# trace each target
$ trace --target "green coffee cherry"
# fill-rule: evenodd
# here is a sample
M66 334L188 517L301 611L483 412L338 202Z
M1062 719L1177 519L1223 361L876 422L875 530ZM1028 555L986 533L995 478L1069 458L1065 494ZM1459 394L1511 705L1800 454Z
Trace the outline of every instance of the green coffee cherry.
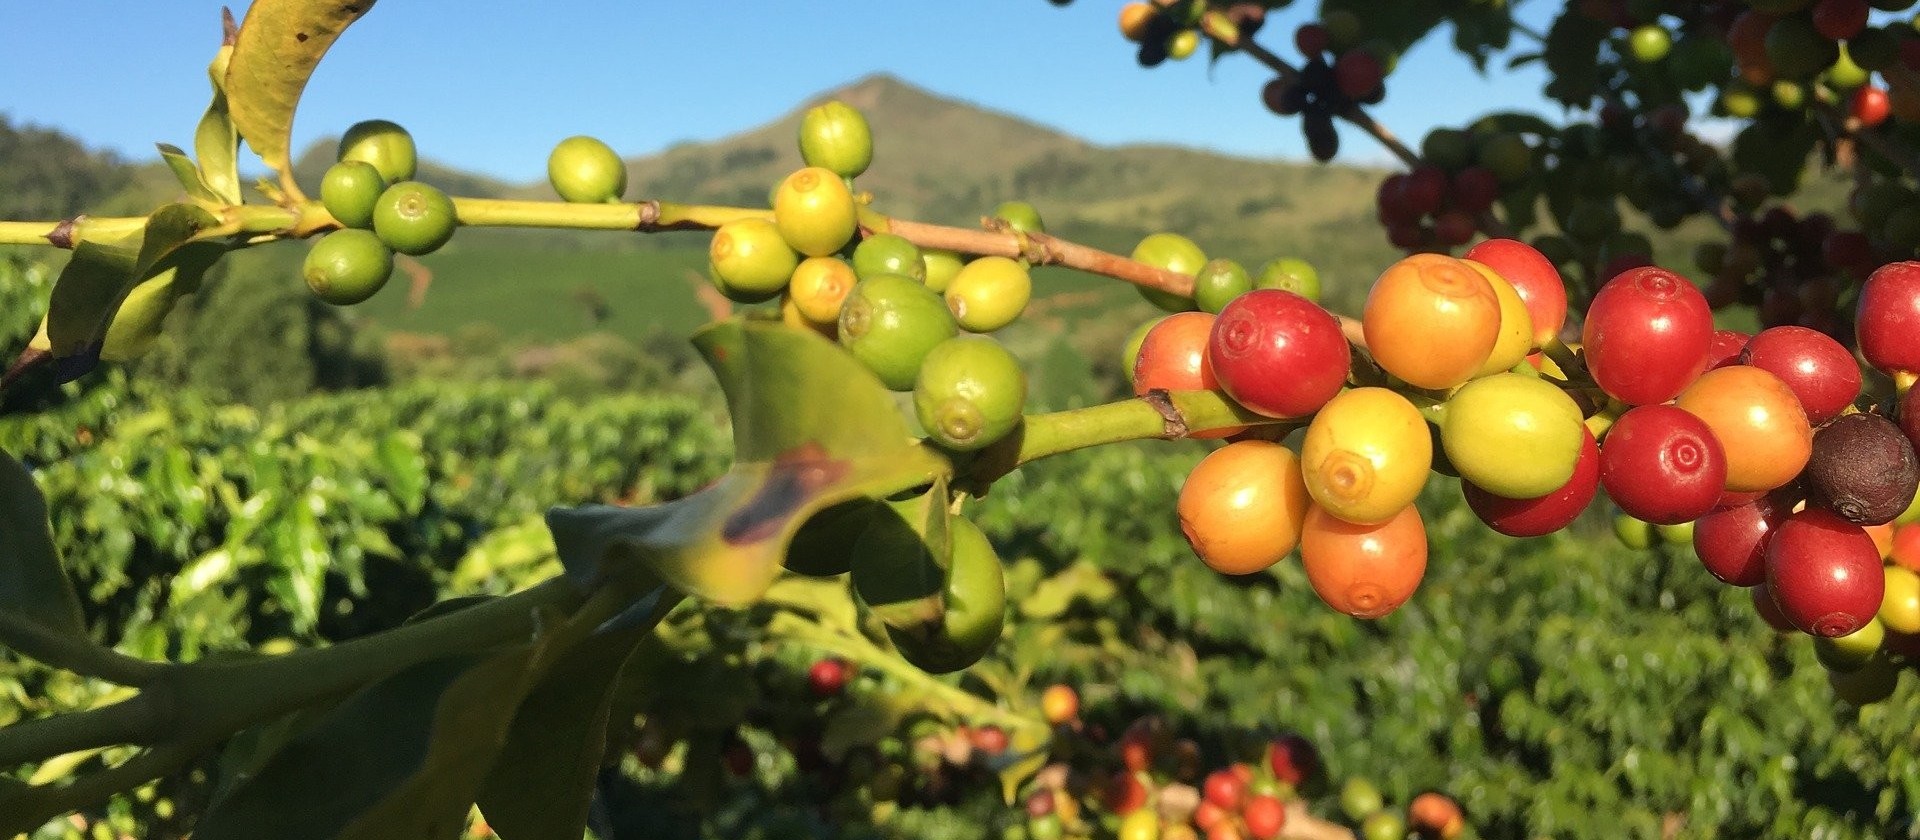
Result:
M712 275L717 287L731 299L749 303L771 299L785 287L801 259L789 245L773 222L759 218L749 218L726 223L717 230L710 244Z
M392 272L394 260L393 253L373 232L349 228L326 234L315 243L303 261L302 274L313 295L328 303L341 306L357 304L370 298L384 286Z
M852 238L857 228L857 209L853 198L843 179L825 168L808 166L789 175L775 193L773 204L775 223L782 236L795 251L808 256L824 256L840 251Z
M949 283L944 293L946 303L960 327L972 332L991 332L1005 327L1018 317L1030 300L1033 284L1025 263L1004 257L987 255L968 263Z
M1814 648L1817 660L1829 671L1846 672L1858 670L1867 664L1881 648L1885 637L1884 624L1877 618L1873 618L1851 634L1837 637L1814 637Z
M954 516L949 521L951 552L945 581L940 590L945 609L937 626L918 631L906 630L887 625L887 633L905 659L929 673L952 673L976 663L1001 637L1006 606L1004 571L990 543L978 527L964 517ZM861 571L856 565L856 578Z
M456 211L451 199L438 189L417 181L402 181L387 188L376 203L373 219L373 230L387 246L400 253L416 256L428 254L445 245L451 238L457 225Z
M1631 549L1644 550L1651 546L1654 536L1651 524L1620 512L1614 517L1613 525L1616 536L1622 544Z
M808 110L802 118L799 133L799 148L806 165L825 168L844 178L853 178L863 173L872 161L873 143L871 130L864 116L857 110L839 101L831 101Z
M1045 227L1040 215L1034 206L1024 201L1006 201L995 207L993 217L1004 222L1015 231L1028 234L1045 233Z
M1207 262L1194 277L1194 300L1201 310L1217 314L1229 301L1254 287L1252 279L1244 267L1234 260L1223 258L1217 258Z
M386 120L367 120L351 126L341 138L336 159L343 161L362 161L373 165L387 183L392 184L412 179L416 174L417 156L414 141L406 130L397 124Z
M839 341L892 391L911 391L923 360L935 346L958 333L958 328L941 298L910 278L897 275L882 275L859 282L842 308L839 323Z
M322 203L330 214L345 227L371 229L375 206L387 186L379 171L372 164L362 161L343 161L330 166L322 178L320 191Z
M550 182L557 194L565 201L579 203L603 203L617 201L623 196L627 186L627 170L624 162L614 150L604 142L589 136L574 136L562 140L550 153L547 169Z
M1318 301L1321 293L1321 284L1317 270L1308 262L1298 258L1285 257L1271 260L1263 266L1255 283L1255 288L1268 289L1279 289L1292 292L1313 301Z
M851 262L855 275L862 279L883 274L903 275L916 280L925 281L926 265L920 249L907 239L894 234L881 233L866 237L854 249Z
M982 336L957 336L934 347L923 360L913 391L916 416L930 437L941 446L962 452L984 448L1004 438L1021 419L1027 390L1026 376L1013 356L995 340Z
M953 279L965 264L964 258L956 252L943 249L927 249L922 252L922 258L925 268L925 276L924 281L928 288L937 293L943 293Z
M1206 264L1207 258L1200 248L1188 238L1174 233L1155 233L1143 238L1130 255L1133 260L1162 269L1186 275L1194 275ZM1148 301L1169 312L1189 311L1197 307L1193 300L1156 289L1139 286L1139 291Z

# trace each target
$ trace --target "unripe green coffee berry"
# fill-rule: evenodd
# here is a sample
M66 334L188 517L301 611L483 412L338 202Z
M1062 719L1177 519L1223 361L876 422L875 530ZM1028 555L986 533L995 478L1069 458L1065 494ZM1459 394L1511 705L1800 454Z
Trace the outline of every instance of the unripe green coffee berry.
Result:
M1005 223L1012 229L1021 233L1032 234L1045 233L1045 227L1040 215L1034 206L1024 201L1005 201L995 208L993 216Z
M456 210L450 198L436 188L417 181L402 181L387 188L376 203L373 219L373 229L380 239L396 252L416 256L428 254L445 245L451 238L457 225Z
M406 130L397 124L386 120L367 120L351 126L341 138L336 159L343 161L363 161L373 165L387 183L392 184L412 179L416 173L417 157L414 141Z
M831 101L808 110L802 118L799 133L799 145L803 160L807 165L825 168L844 178L853 178L863 173L872 162L873 142L871 130L865 118L857 109L838 101Z
M313 294L327 303L343 306L357 304L370 298L384 286L393 271L394 254L373 232L357 229L343 229L326 234L317 241L307 254L302 267L302 275Z
M916 416L930 437L941 446L958 451L973 451L988 446L1005 437L1021 419L1027 388L1027 380L1016 359L995 340L982 336L957 336L934 347L924 359L913 391Z
M866 237L855 247L852 257L852 266L856 275L862 279L883 274L897 274L921 281L925 280L926 265L919 248L905 238L892 234L881 233Z
M1263 266L1255 283L1255 288L1268 289L1279 289L1296 293L1312 301L1318 301L1321 293L1320 279L1317 271L1310 263L1298 258L1285 257L1271 260Z
M321 184L321 200L328 212L345 227L371 229L375 206L387 186L379 171L371 164L361 161L344 161L332 165L323 176Z
M1195 276L1194 287L1194 300L1201 310L1217 314L1229 301L1254 287L1252 279L1244 267L1234 260L1223 258L1217 258L1207 262Z
M991 332L1005 327L1018 317L1030 300L1032 289L1031 278L1026 264L1006 257L985 256L968 263L950 282L944 293L946 303L960 327L972 332Z
M1200 248L1188 238L1175 233L1155 233L1143 238L1130 255L1133 260L1158 268L1190 276L1195 274L1205 265L1207 258ZM1196 303L1190 298L1139 285L1138 290L1148 301L1170 313L1196 309Z
M927 249L922 252L922 260L925 266L925 276L924 281L928 288L937 293L943 293L953 279L965 264L965 260L956 252L943 249Z
M923 360L936 345L957 334L958 328L940 297L906 276L882 275L859 282L841 309L838 340L891 390L911 391Z
M824 256L837 252L851 240L857 228L857 207L842 177L822 167L807 167L793 173L784 180L774 197L773 207L776 226L789 245L799 253L809 256Z
M743 302L758 302L772 298L785 287L798 265L799 257L789 245L773 222L759 218L749 218L726 223L717 230L710 244L709 254L716 284L729 298Z
M603 203L620 200L627 188L627 172L625 163L613 149L604 142L589 136L574 136L562 140L550 154L547 168L550 182L557 194L565 201L580 203Z

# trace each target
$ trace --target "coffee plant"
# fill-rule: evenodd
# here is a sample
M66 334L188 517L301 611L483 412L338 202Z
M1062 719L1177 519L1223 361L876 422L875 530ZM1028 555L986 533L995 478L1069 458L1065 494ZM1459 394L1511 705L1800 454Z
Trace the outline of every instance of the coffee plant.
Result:
M0 291L11 363L0 401L0 667L13 691L0 751L0 834L339 837L605 837L650 832L744 834L1176 838L1556 836L1920 836L1920 791L1901 675L1920 661L1920 338L1920 36L1903 0L1580 0L1533 33L1502 3L1328 1L1291 36L1297 64L1257 41L1273 3L1126 3L1118 24L1145 67L1207 51L1272 69L1259 98L1330 161L1347 126L1375 139L1407 166L1379 184L1378 220L1405 256L1378 275L1357 314L1327 310L1312 263L1289 254L1252 271L1170 231L1147 236L1125 257L1050 234L1034 205L1010 199L969 229L892 217L858 182L883 144L858 110L834 101L807 111L796 139L803 162L753 207L628 200L625 164L598 138L568 137L547 160L556 201L470 198L419 180L419 155L405 127L375 117L347 128L313 198L293 178L290 127L309 74L372 0L258 0L227 32L209 70L215 93L187 149L159 147L183 194L145 216L0 222L0 243L67 251L58 272L9 257ZM714 407L678 397L576 400L524 385L337 395L242 411L144 386L128 365L160 340L168 313L230 252L287 239L313 240L299 273L317 300L352 307L381 290L402 258L431 254L473 226L709 232L713 289L741 307L692 336L724 393L731 457ZM1077 410L1030 411L1023 363L994 337L1028 309L1037 266L1063 266L1131 284L1168 315L1139 326L1122 352L1133 397ZM1543 62L1570 121L1501 111L1405 144L1365 110L1389 95L1398 56L1444 23L1469 61ZM1639 223L1718 229L1693 255L1699 281L1657 264ZM1794 210L1812 160L1852 179L1844 215ZM1689 132L1691 101L1744 125L1725 150ZM1560 618L1533 627L1503 610L1564 596ZM1473 673L1426 677L1474 646L1501 652ZM1150 439L1215 441L1154 456L1111 446ZM238 175L242 143L273 173L248 189ZM1528 549L1576 575L1500 565ZM1582 635L1578 612L1614 621L1612 635ZM1786 636L1727 632L1755 614ZM1769 699L1796 714L1767 739ZM1749 312L1753 334L1721 326Z

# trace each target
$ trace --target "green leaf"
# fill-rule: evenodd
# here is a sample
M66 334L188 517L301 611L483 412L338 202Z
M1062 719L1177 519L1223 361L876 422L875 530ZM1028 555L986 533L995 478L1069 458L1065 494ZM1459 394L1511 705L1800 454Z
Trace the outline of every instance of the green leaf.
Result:
M1083 599L1095 605L1108 603L1119 594L1118 589L1098 568L1089 563L1076 563L1059 573L1043 580L1020 602L1020 610L1026 617L1038 619L1053 619L1066 612L1075 600Z
M788 544L807 517L853 498L883 496L929 482L951 470L945 459L912 439L893 399L872 374L837 345L812 332L772 322L735 320L709 325L694 340L721 382L732 415L736 458L729 472L705 491L662 505L640 508L594 505L550 510L546 518L568 574L586 585L648 567L680 591L723 606L743 606L759 599L780 573Z
M945 610L944 593L952 548L949 527L950 514L945 486L942 482L934 490L906 501L893 502L873 516L854 556L852 584L862 603L888 628L921 633L940 626Z
M280 186L291 199L304 197L292 178L290 151L291 130L297 104L312 72L342 31L373 7L375 0L257 0L249 8L239 30L226 76L226 91L232 123L256 154L280 176Z
M362 690L281 747L254 775L239 781L227 796L212 804L194 832L199 840L274 838L285 840L333 838L455 838L463 828L473 794L492 763L519 696L525 691L536 647L528 645L489 657L451 657L413 666Z
M226 79L234 48L232 43L225 43L218 51L208 70L213 92L212 100L195 130L195 151L200 179L217 200L225 204L234 205L242 202L241 182L238 172L238 153L239 135L230 113L226 90ZM223 9L224 22L231 28L231 12Z
M614 689L636 645L651 635L651 626L639 624L593 637L560 658L521 704L495 765L480 790L477 803L493 831L507 840L578 840L586 830L591 794L605 753Z
M10 455L0 451L0 609L9 617L23 620L51 633L86 641L86 631L79 602L63 570L59 554L54 547L45 500L28 470Z
M397 431L385 435L378 444L377 454L382 478L406 513L417 514L425 501L428 482L428 467L423 451L424 445L418 433L407 431Z
M218 221L204 209L188 204L169 204L152 214L136 249L130 239L103 244L83 239L52 290L46 322L47 346L56 359L82 359L66 379L75 378L93 365L87 357L100 350L130 294L144 281L162 278L170 272L174 276L138 301L140 305L127 311L129 321L121 329L125 338L116 336L117 347L137 347L149 332L156 331L167 307L181 294L196 289L200 276L224 250L224 244L194 239Z
M219 200L202 180L201 174L191 158L181 149L170 144L158 143L157 147L164 161L188 195L198 201L214 204L218 204Z

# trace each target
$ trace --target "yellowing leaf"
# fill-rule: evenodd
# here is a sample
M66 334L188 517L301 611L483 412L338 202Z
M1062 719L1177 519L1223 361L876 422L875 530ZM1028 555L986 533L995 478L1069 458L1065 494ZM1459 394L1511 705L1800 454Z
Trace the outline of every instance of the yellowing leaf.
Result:
M297 201L305 196L293 180L290 153L291 130L296 108L306 83L323 56L347 26L362 17L374 4L374 0L257 0L249 8L239 30L227 72L227 101L232 123L251 148L279 175L280 186L287 197Z

